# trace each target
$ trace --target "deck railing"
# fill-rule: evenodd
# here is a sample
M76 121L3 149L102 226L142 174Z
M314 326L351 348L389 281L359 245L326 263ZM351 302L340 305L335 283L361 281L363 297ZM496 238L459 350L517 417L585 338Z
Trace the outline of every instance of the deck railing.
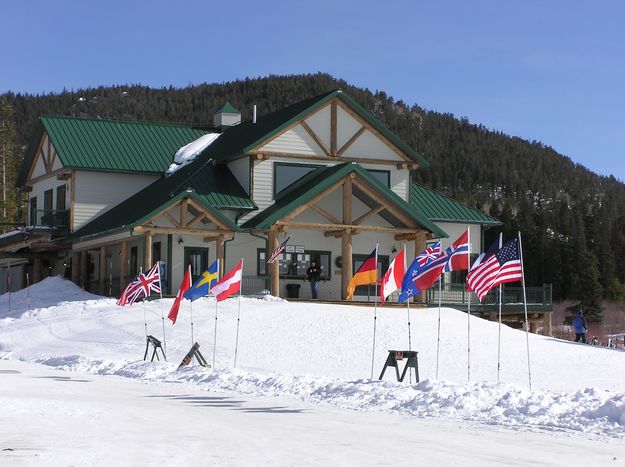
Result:
M470 300L472 304L478 304L479 302L475 293L466 291L465 284L444 284L440 293L437 285L427 290L427 296L429 304L438 304L440 295L440 300L442 304L448 304L463 305L468 304L470 295ZM526 287L527 304L537 306L552 307L552 284L545 284L541 287ZM523 290L521 286L513 286L503 285L502 296L502 305L523 305ZM483 306L492 306L499 303L499 289L497 288L490 291L480 305Z
M69 218L70 220L69 210L65 210L61 211L57 210L37 209L38 210L31 211L30 224L35 227L43 227L61 229L69 229Z

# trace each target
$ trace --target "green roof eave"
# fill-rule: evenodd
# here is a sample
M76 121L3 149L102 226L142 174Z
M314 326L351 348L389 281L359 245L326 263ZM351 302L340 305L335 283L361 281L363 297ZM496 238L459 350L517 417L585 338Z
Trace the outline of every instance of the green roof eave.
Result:
M276 199L274 204L243 224L242 228L246 230L267 230L274 224L294 209L321 192L337 183L352 172L355 172L378 193L399 208L417 223L437 236L442 237L448 236L445 232L407 203L400 197L370 174L356 163L345 163L318 169L308 174L288 188L286 192Z
M501 221L485 213L440 193L434 191L422 185L410 183L410 203L413 208L418 210L432 221L438 222L457 223L486 225L491 226L502 225Z
M422 167L428 167L429 163L413 149L411 148L396 135L382 124L379 120L366 110L352 98L340 90L335 90L325 94L321 95L318 99L295 115L283 122L278 126L242 149L244 153L248 153L263 143L313 111L323 106L336 97L343 101L378 131L405 153L408 157L416 162Z
M229 101L225 101L227 102L220 108L215 112L217 113L223 113L238 114L240 113Z

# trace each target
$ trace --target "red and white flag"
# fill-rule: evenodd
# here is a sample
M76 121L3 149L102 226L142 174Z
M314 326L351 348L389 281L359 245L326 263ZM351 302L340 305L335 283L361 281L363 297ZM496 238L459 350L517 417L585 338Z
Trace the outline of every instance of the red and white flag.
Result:
M242 278L242 274L243 260L241 260L237 266L223 276L220 281L211 288L210 293L215 296L218 302L224 300L230 296L240 291Z
M382 279L382 284L381 303L384 304L386 298L392 293L401 288L401 287L405 272L405 250L402 249L394 258Z
M192 284L191 277L191 267L189 264L188 267L174 302L170 311L169 312L168 317L172 322L172 324L175 324L179 310L180 304L183 298L186 291L191 288Z

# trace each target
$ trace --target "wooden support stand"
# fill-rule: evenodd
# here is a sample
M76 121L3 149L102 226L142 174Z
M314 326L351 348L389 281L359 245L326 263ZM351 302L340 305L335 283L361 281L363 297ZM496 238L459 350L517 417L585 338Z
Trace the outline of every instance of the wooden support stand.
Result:
M394 367L396 372L397 381L402 383L409 368L415 368L415 382L419 382L419 377L417 351L406 351L388 350L389 354L387 358L383 369L378 380L382 380L387 367ZM399 373L399 361L405 359L407 360L401 375Z
M158 350L160 349L164 360L166 361L166 357L160 341L153 336L149 334L146 339L146 347L144 357L146 361L150 345L152 345L153 351L150 362L153 362L154 358L160 361L158 354Z
M195 342L188 353L186 354L178 368L179 369L184 366L188 366L195 357L201 366L209 368L210 366L200 352L199 349L200 346L198 342Z

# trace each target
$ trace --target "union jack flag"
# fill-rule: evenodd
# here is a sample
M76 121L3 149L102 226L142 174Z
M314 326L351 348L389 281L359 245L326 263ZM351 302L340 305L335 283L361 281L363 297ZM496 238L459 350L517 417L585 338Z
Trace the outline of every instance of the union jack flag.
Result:
M116 304L119 306L124 306L128 304L132 304L140 298L148 297L151 292L161 293L161 288L159 268L159 263L157 262L149 271L147 274L139 274L125 289Z
M441 253L441 246L439 241L434 245L428 248L419 254L416 258L419 266L424 266L430 262L436 259Z

